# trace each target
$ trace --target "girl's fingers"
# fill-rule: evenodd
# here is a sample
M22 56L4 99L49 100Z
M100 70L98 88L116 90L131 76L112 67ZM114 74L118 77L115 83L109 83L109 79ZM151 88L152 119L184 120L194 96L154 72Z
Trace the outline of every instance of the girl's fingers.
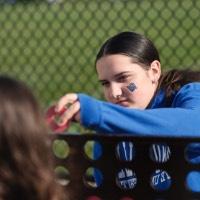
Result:
M71 104L68 108L62 115L58 123L60 125L62 125L67 123L72 120L75 116L76 115L79 113L80 109L80 105L79 101L75 101L75 102Z
M55 107L55 111L58 112L60 112L63 108L69 104L72 104L72 106L74 102L77 101L78 97L79 96L75 93L71 93L67 94L60 98Z

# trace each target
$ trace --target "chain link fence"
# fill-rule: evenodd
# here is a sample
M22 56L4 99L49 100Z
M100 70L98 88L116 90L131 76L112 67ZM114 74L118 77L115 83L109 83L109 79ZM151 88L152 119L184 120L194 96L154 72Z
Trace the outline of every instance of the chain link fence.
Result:
M14 76L26 82L35 92L44 107L46 107L51 103L67 92L85 92L99 98L102 97L101 91L98 85L95 69L94 62L97 51L103 42L109 37L119 32L129 30L138 32L147 36L154 42L159 50L163 69L178 68L188 68L197 69L200 65L200 1L196 0L133 0L25 0L0 0L0 72Z

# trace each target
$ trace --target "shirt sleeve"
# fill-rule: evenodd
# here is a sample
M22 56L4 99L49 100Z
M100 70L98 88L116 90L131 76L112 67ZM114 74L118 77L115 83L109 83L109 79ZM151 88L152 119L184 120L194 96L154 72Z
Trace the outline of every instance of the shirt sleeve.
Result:
M172 107L168 108L158 108L142 110L124 107L107 102L97 100L89 96L82 94L78 94L81 106L81 122L84 127L90 128L100 133L119 134L129 134L145 136L165 136L184 137L182 136L191 137L200 137L200 83L192 84L188 84L182 87L176 95L172 104Z

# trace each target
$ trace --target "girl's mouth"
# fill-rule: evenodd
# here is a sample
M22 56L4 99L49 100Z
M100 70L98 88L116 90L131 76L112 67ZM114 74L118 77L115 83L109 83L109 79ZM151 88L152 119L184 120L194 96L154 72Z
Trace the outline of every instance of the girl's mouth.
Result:
M116 104L119 105L126 107L130 106L129 105L129 102L126 100L119 100L121 101L117 101Z

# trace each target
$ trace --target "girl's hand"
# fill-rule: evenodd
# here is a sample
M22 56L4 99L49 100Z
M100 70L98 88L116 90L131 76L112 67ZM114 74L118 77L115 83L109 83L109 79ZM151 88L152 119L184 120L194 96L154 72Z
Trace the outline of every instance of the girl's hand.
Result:
M77 121L75 122L80 122L80 103L78 99L78 95L75 93L69 93L60 98L55 107L55 112L59 113L60 112L64 109L66 109L66 111L61 115L59 120L58 122L59 126L61 126L68 123L72 120Z

